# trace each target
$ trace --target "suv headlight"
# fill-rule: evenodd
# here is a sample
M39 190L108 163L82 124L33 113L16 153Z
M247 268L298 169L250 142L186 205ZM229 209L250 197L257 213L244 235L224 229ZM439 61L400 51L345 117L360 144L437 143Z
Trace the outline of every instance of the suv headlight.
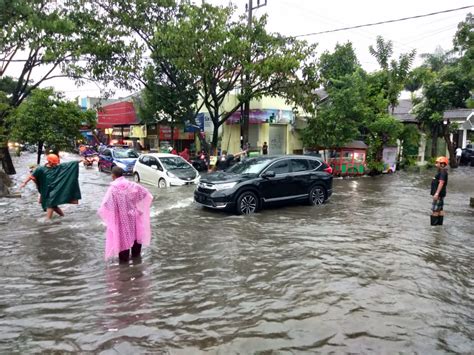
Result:
M121 162L117 162L114 164L122 169L126 170L127 167L126 164L125 164Z
M217 191L229 189L231 189L238 183L236 182L231 182L227 183L215 184L214 187L215 187Z
M171 178L176 178L178 177L174 174L168 171L166 174Z

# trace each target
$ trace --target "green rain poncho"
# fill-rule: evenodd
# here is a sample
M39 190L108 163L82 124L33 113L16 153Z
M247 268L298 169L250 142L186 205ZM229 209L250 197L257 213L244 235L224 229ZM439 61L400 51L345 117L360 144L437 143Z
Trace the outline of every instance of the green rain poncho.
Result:
M41 195L41 203L43 210L67 203L76 203L81 198L81 194L78 181L79 169L79 164L78 160L73 162L63 163L53 167L41 166L34 171L32 175L35 179L38 187L38 190Z

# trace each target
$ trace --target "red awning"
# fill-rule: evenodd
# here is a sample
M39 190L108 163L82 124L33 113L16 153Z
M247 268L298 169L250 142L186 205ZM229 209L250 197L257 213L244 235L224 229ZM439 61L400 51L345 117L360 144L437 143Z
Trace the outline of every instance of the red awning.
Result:
M114 126L125 125L131 125L139 123L133 103L134 102L116 102L102 107L98 112L97 128L110 128Z

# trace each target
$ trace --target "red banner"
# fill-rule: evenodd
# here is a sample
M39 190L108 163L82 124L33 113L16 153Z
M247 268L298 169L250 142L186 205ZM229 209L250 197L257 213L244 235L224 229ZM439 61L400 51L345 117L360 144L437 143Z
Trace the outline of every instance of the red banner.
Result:
M167 126L160 126L159 131L159 139L162 140L171 140L171 139L175 140L179 139L179 128L175 127L173 131L174 131L173 138L171 136L171 127Z

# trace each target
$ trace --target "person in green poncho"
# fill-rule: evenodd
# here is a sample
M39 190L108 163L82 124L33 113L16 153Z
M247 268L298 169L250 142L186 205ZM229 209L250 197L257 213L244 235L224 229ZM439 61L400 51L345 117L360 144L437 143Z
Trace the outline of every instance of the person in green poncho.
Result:
M78 181L79 167L80 161L74 161L60 164L58 155L50 154L47 157L47 163L43 166L38 167L31 175L20 187L24 187L28 181L33 180L36 184L39 192L41 196L40 200L43 210L47 212L46 218L51 219L54 212L61 216L65 216L59 205L67 203L76 204L81 198L81 194Z

